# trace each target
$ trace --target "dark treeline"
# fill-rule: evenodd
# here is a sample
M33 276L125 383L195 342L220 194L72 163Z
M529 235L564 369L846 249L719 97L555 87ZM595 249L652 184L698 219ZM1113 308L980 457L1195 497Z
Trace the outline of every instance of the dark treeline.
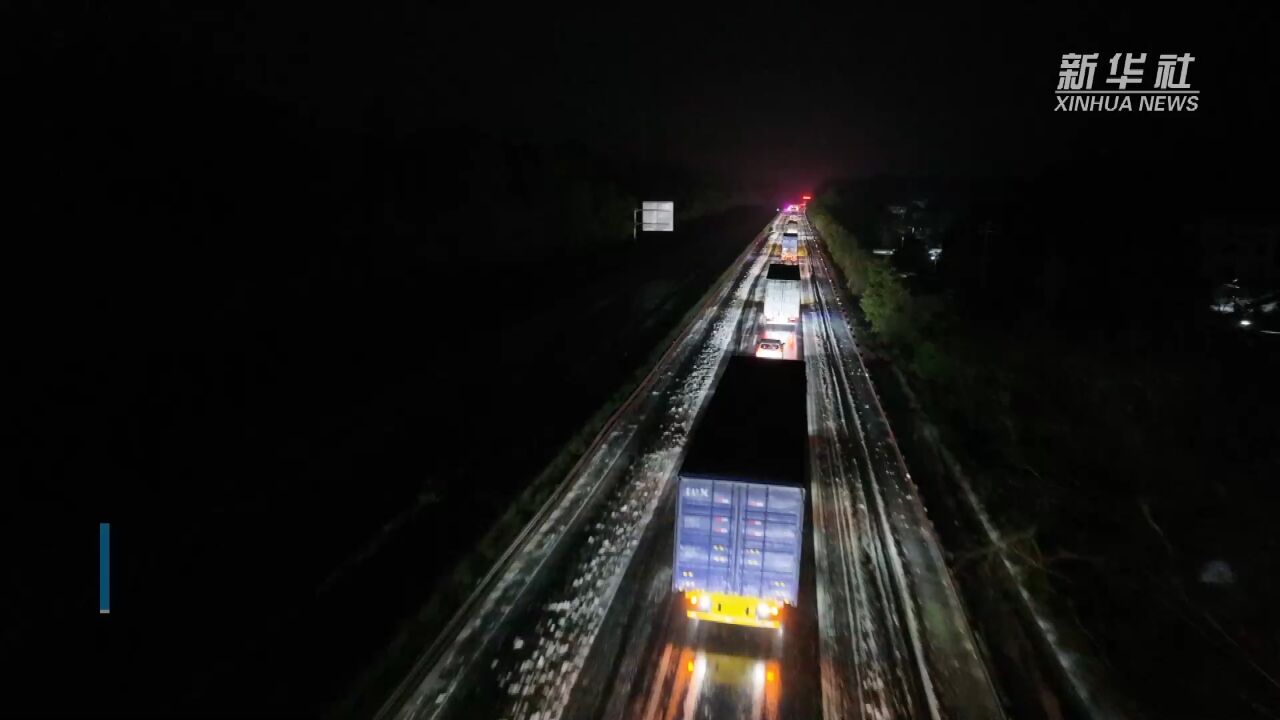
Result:
M884 178L835 186L828 197L841 223L853 231L868 249L895 249L895 266L918 275L913 282L948 293L964 305L986 311L995 305L1039 323L1049 322L1102 339L1113 339L1123 326L1129 339L1159 341L1200 315L1215 279L1206 273L1199 233L1202 220L1242 211L1238 207L1191 204L1182 189L1111 181L1105 173L1058 174L1032 181L965 182ZM942 250L936 263L927 257L930 246Z
M241 292L273 292L301 283L357 282L350 274L396 275L424 262L450 258L516 259L581 251L631 238L631 211L640 199L672 199L681 210L705 205L718 194L714 185L679 169L656 167L577 146L514 139L506 133L467 130L443 120L440 109L459 100L406 74L425 60L393 62L386 54L411 40L393 32L395 14L351 16L319 10L298 16L278 8L250 15L143 4L108 12L98 8L13 8L7 30L30 29L6 44L17 155L9 169L22 186L13 203L39 241L21 244L38 259L60 258L59 277L73 287L112 288L112 302L131 289L144 304L159 295L199 305L234 303ZM93 238L66 258L56 245L78 237ZM383 43L347 47L342 38L387 37ZM104 227L125 235L127 242L104 241ZM102 285L106 269L125 273Z
M351 89L348 76L334 73L327 105L351 104L345 113L320 112L300 79L291 86L271 73L272 64L248 54L247 30L219 26L218 17L138 7L111 13L84 6L55 23L40 7L21 18L33 32L15 40L11 108L17 149L8 168L18 187L11 197L10 290L39 306L18 318L19 329L31 331L48 362L76 365L87 347L113 351L202 345L212 327L262 336L321 315L316 333L361 316L353 301L387 309L395 293L431 291L439 264L459 260L486 262L586 255L631 241L632 210L640 199L675 199L678 208L723 209L714 184L677 169L655 167L582 147L523 141L432 122L428 108L417 123L393 116L391 101ZM137 362L122 360L124 372L142 372ZM314 57L320 67L335 57Z
M340 120L256 74L252 56L221 52L217 16L168 28L136 7L113 12L85 7L76 25L28 24L37 31L15 43L10 111L16 126L5 262L17 366L6 435L18 443L20 471L4 490L5 548L18 549L0 608L29 622L3 624L0 659L49 684L79 675L101 685L73 705L128 708L308 711L335 699L455 562L571 435L635 369L645 353L625 340L656 342L764 220L740 217L730 233L707 231L700 263L649 264L631 240L632 211L639 199L674 200L686 219L727 206L713 179L578 147L398 117L371 92L334 89L326 103L352 103ZM321 591L341 567L348 578L386 526L425 505L438 508L405 549L359 579L386 583L376 589L346 587L349 617L321 618ZM94 524L106 519L115 525L115 625L90 624L95 597ZM542 332L526 326L589 286L607 300L584 331L570 308ZM576 353L591 361L561 396L557 364ZM48 688L15 680L38 702ZM537 345L539 333L557 342L551 353Z
M967 462L989 508L1018 550L1041 596L1081 629L1117 686L1158 717L1237 716L1279 704L1266 677L1280 672L1280 645L1271 611L1280 596L1277 541L1264 508L1275 507L1280 464L1275 408L1280 406L1280 385L1274 372L1280 349L1210 311L1214 285L1228 280L1209 260L1217 240L1200 232L1204 222L1222 218L1277 224L1256 186L1211 175L1196 180L1167 166L1110 175L1099 165L1059 169L1032 180L974 183L886 178L829 185L812 211L878 337L867 345L902 368L955 451ZM872 254L876 248L895 248L892 258ZM1151 657L1161 657L1161 673L1151 673Z

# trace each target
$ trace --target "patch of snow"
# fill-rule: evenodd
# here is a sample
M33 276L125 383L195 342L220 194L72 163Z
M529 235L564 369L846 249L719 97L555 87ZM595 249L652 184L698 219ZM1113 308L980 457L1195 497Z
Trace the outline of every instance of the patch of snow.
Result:
M748 291L768 259L763 255L739 282L730 301L717 310L704 341L699 346L691 369L677 387L668 388L661 426L605 500L597 516L608 520L594 523L594 532L567 567L571 580L543 610L559 614L549 622L536 622L531 655L519 668L520 699L506 713L514 720L559 717L568 704L569 696L645 531L652 521L659 502L676 473L679 452L691 428L694 416L706 399L715 374L730 347Z

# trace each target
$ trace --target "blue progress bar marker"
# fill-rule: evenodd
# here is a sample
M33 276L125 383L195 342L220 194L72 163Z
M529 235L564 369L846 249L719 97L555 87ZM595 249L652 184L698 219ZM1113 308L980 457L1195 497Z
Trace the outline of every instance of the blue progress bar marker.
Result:
M110 523L100 523L100 565L99 596L100 614L110 614L109 594L110 586Z

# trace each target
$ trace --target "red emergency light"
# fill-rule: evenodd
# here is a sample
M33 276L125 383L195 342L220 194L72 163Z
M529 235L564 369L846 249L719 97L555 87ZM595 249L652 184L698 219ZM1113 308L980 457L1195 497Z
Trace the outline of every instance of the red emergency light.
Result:
M808 201L812 199L810 195L803 195L801 200Z

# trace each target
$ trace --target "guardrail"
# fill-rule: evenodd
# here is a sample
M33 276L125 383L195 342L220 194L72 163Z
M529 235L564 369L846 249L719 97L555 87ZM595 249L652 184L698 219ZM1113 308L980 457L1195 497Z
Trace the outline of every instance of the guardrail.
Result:
M1087 668L1087 660L1062 648L1055 638L1060 634L1048 612L1038 604L1019 580L1017 568L1003 551L999 532L990 519L957 460L937 437L935 428L932 439L940 453L948 472L961 490L962 503L971 515L966 521L982 528L986 541L992 545L1000 559L1006 595L1014 599L1018 622L1035 647L1042 665L1049 670L1059 695L1068 702L1077 717L1103 720L1123 720L1127 717L1099 678ZM893 371L915 413L928 422L904 375L895 365ZM906 465L893 430L888 426L894 452L905 474ZM879 395L872 386L871 393L881 414L887 418L879 399ZM858 361L863 373L870 377L858 352ZM811 228L814 239L821 238L816 228Z
M474 613L475 606L492 591L497 581L511 564L511 560L525 545L531 536L562 501L587 463L599 450L621 420L644 395L648 393L676 354L688 340L689 335L712 304L720 298L726 285L741 272L745 261L769 235L763 230L735 259L686 319L684 327L637 386L609 417L593 440L566 473L558 486L480 581L411 670L408 676L381 707L376 716L379 720L394 717L418 688L421 680L438 661Z

